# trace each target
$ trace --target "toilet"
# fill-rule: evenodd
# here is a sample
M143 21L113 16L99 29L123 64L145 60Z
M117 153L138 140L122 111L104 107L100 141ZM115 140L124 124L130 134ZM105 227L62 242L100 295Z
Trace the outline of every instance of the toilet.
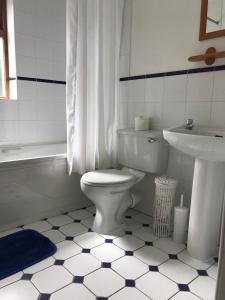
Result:
M145 177L146 173L157 174L165 172L167 166L168 156L168 144L163 138L162 133L158 131L135 131L131 129L118 130L119 139L118 152L118 159L122 169L110 169L98 170L86 173L82 177L80 182L82 191L93 203L96 207L96 213L93 225L92 230L98 233L105 234L114 234L125 226L123 222L124 215L128 208L134 208L141 200L141 195L130 190Z

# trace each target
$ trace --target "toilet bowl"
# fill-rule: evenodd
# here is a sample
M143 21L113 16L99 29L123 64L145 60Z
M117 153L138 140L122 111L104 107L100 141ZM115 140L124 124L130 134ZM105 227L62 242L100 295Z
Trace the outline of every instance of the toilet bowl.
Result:
M134 206L141 201L141 196L131 191L132 187L144 178L145 173L158 174L166 171L168 156L168 145L163 138L162 132L156 131L135 131L132 129L118 130L119 141L118 162L125 167L120 170L115 169L99 170L84 174L81 179L81 188L84 193L96 206L96 214L92 229L96 232L104 234L112 234L123 227L123 217L127 209Z
M145 174L134 170L124 169L120 170L112 169L108 169L104 170L98 170L84 174L81 179L81 188L85 195L93 202L96 207L96 214L93 225L92 230L99 233L106 234L112 234L118 231L124 227L123 220L124 214L128 208L133 207L140 201L140 197L130 191L131 187L142 179Z

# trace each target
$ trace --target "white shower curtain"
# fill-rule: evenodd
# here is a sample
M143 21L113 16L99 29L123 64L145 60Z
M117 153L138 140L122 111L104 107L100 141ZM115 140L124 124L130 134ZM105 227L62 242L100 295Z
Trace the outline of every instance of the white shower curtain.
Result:
M97 168L106 168L115 166L116 162L117 148L117 137L116 133L118 112L117 111L119 71L119 58L122 24L124 4L124 0L67 0L67 100L67 145L69 172L76 172L82 174L89 170L93 170Z

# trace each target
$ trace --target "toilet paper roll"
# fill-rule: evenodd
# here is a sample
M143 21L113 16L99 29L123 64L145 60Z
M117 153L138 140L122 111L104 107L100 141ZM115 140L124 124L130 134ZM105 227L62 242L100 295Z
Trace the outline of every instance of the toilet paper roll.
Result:
M135 130L138 131L142 131L149 130L149 118L141 116L137 116L139 117L135 117Z

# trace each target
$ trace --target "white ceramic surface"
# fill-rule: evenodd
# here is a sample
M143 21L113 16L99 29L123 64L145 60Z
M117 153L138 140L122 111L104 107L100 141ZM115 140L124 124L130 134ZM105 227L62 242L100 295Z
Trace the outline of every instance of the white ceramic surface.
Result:
M225 130L210 129L196 126L193 130L189 130L183 127L179 127L166 130L163 131L164 137L172 146L188 155L195 157L195 162L193 183L188 236L188 250L191 256L202 261L207 261L212 257L217 255L218 249L221 210L224 193L225 173Z
M131 168L143 171L149 173L164 173L167 167L168 157L168 146L163 137L161 131L136 131L132 129L126 129L118 131L119 139L119 151L118 158L121 165Z
M1 211L0 226L1 230L6 230L24 224L32 223L32 228L41 232L49 226L44 223L36 223L36 221L44 218L48 215L53 217L59 213L80 208L89 203L80 189L80 175L74 173L70 177L67 172L67 162L64 154L66 145L63 144L26 146L21 149L6 153L8 154L1 153L2 147L0 147L0 160L3 160L0 164L0 184L1 196L0 201ZM71 220L69 216L59 219L52 219L52 225L60 224L68 224Z
M225 162L225 130L219 129L214 129L199 127L194 126L194 130L189 130L183 127L179 127L173 128L167 130L163 130L164 137L170 144L172 146L186 154L192 156L196 158L203 159L208 161L212 161Z
M125 225L122 223L124 214L129 207L133 207L142 200L138 193L130 192L131 188L144 177L144 172L159 173L165 171L167 166L168 154L168 145L163 138L161 132L153 131L136 131L130 129L126 130L118 130L119 140L119 152L118 156L120 164L129 168L124 168L121 170L110 169L106 170L100 170L84 174L81 179L81 188L84 193L96 206L96 214L93 226L92 228L95 232L105 234L111 234L121 229Z
M36 159L46 157L52 157L59 156L66 157L66 144L35 144L31 145L28 145L24 146L16 145L4 146L0 147L0 163L5 162L9 162L25 160Z

